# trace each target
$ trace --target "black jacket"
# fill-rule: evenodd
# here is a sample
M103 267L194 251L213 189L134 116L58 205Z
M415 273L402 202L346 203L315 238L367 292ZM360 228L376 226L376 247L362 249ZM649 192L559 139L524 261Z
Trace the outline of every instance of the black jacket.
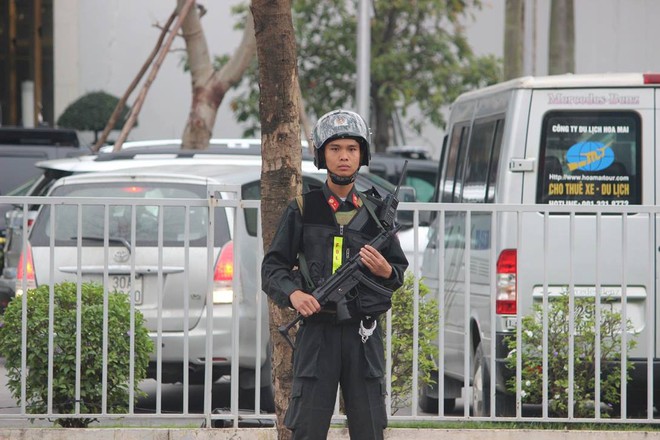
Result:
M315 189L304 195L304 219L295 200L291 201L282 216L272 243L262 262L262 282L265 293L281 306L290 308L289 294L298 289L311 293L314 286L307 286L298 268L299 263L298 258L299 253L305 253L307 266L314 285L318 286L332 274L332 239L336 234L345 237L343 252L345 256L344 261L357 252L361 246L377 235L380 231L376 222L367 212L366 206L362 205L349 223L342 228L337 222L332 208L325 200L331 194L326 184L323 189ZM401 286L408 263L397 239L393 238L380 252L394 268L389 280L374 276L365 269L369 276L388 289L395 290ZM355 229L355 224L359 225L359 230Z

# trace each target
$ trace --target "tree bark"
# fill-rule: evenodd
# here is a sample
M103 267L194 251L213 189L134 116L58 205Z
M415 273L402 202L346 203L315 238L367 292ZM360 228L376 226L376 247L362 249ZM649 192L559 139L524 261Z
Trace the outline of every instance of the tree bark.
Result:
M549 57L548 62L549 74L553 75L558 74L571 73L575 72L575 36L574 13L574 4L573 0L552 0L551 5L551 9L549 39Z
M262 148L261 198L264 250L268 249L274 235L277 223L288 201L301 192L301 153L299 113L299 92L295 35L293 29L291 0L253 0L251 5L257 46L257 58L259 63L260 109ZM273 348L272 361L278 432L278 439L289 439L291 434L284 426L283 420L290 398L292 379L292 350L277 331L277 327L294 318L294 312L280 308L269 300L271 344Z
M523 70L524 26L524 0L506 0L505 21L504 50L503 71L505 80L516 78L522 76Z
M188 14L182 28L186 46L192 82L192 100L190 114L182 138L182 148L191 149L207 149L209 144L217 114L217 110L228 90L239 81L249 66L256 53L256 43L254 33L254 24L250 13L248 14L241 42L227 63L218 71L214 70L205 36L202 28L198 11L196 9ZM181 4L184 0L177 0Z

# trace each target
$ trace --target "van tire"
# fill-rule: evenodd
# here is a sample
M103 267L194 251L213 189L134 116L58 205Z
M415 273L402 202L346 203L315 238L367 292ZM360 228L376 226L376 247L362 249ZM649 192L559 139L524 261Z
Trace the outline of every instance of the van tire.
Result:
M439 403L438 398L436 398L429 396L428 392L432 385L423 385L420 390L418 402L420 408L423 412L433 414L437 414L438 412Z
M487 364L483 352L482 344L479 342L475 352L472 368L470 403L470 410L472 415L478 417L485 417L490 415L490 377Z
M481 342L475 352L473 364L471 381L470 412L471 416L490 417L490 406L491 402L490 395L490 377L488 365L485 359ZM495 417L510 417L515 416L515 397L511 395L498 392L496 392L496 400Z
M420 390L418 404L421 410L426 413L433 414L437 415L439 408L439 399L429 395L430 390L435 386L433 385L423 385ZM444 398L444 416L454 411L456 404L456 398Z

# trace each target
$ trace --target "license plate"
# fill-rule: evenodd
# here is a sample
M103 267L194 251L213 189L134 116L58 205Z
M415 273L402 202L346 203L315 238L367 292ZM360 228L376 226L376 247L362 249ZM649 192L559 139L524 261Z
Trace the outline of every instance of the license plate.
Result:
M131 275L111 275L109 278L110 283L108 291L115 291L129 295L130 295L131 291ZM135 304L142 304L142 277L136 277L135 284L134 294L135 300Z

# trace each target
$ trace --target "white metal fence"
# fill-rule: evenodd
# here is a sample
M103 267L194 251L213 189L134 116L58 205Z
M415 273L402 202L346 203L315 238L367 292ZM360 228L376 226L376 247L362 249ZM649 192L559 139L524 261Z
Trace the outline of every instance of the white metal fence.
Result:
M401 203L399 210L414 212L412 273L418 274L413 282L413 342L409 359L411 394L401 407L394 407L388 396L389 420L489 420L655 422L657 333L656 288L658 206L623 207L480 205ZM214 342L213 316L220 311L213 304L213 273L218 250L214 245L213 226L208 230L207 261L189 260L190 224L186 222L179 233L183 235L183 274L202 263L206 268L204 385L194 386L186 364L182 362L183 384L170 385L163 382L163 342L165 337L163 309L155 310L155 330L150 333L156 347L152 358L157 377L140 385L150 396L139 399L130 391L125 414L108 412L105 393L99 413L84 414L76 404L71 414L59 414L54 410L53 311L49 325L48 355L42 361L48 364L47 411L33 413L27 396L27 371L24 367L17 405L0 408L0 420L69 417L123 420L126 425L145 420L203 419L208 427L219 419L235 425L272 421L274 416L259 409L265 396L258 385L246 394L238 380L242 368L233 360L245 355L244 346L259 347L268 344L260 337L267 326L264 294L241 291L240 261L245 261L246 248L234 243L233 300L231 304L230 352L227 375L213 384L213 367L219 346ZM99 269L106 296L110 289L108 210L115 205L129 206L132 220L127 274L135 281L139 268L134 265L136 212L138 206L175 206L185 210L187 216L194 207L228 208L235 241L242 236L236 233L244 219L244 208L259 208L258 201L217 198L218 191L241 193L235 188L209 188L209 199L157 199L89 199L0 197L0 204L16 205L24 214L20 228L28 228L28 212L36 206L69 207L78 211L77 237L81 237L81 206L100 205L105 210L104 263ZM436 384L420 397L417 391L425 387L419 367L426 355L418 338L421 282L432 291L422 301L436 300L438 333L432 344L438 347ZM618 322L610 333L619 346L607 347L612 356L608 358L603 353L603 325L597 325L589 335L580 334L582 320L600 321L612 309ZM195 319L190 312L190 279L184 275L182 287L184 323L181 332L181 359L189 359L188 331ZM496 290L511 281L517 290L517 314L497 314ZM154 254L157 284L162 287L168 274L163 236L163 210L158 209L158 251ZM244 344L240 322L245 301L254 306L256 331L254 343ZM392 354L392 315L385 316L388 392L391 396L393 360L403 358ZM568 299L568 316L563 315L568 330L561 334L552 307L562 290ZM516 249L518 259L513 271L498 273L498 260L503 249ZM76 260L68 262L79 285L83 282L83 241L78 238L75 250ZM420 245L420 218L434 212L427 253ZM108 348L113 342L105 338L97 349L102 353L104 369L101 384L107 392ZM50 238L49 279L57 279L56 240ZM22 366L27 365L27 321L31 318L23 309ZM80 403L80 372L86 366L77 358L74 367L78 373L71 398ZM537 327L527 327L521 316L531 316L533 304L541 305ZM631 386L626 373L628 360L637 363L630 376L645 383L642 392ZM254 356L254 384L260 384L262 357L258 349ZM612 397L602 391L615 389L622 400L633 404L606 406ZM260 219L257 246L246 252L254 252L257 264L262 259ZM586 318L582 298L596 298ZM523 349L511 350L502 345L507 336ZM553 361L559 352L564 354L561 375ZM433 397L438 397L436 411L424 412L420 405L433 407ZM6 388L0 390L0 402L12 400ZM208 225L215 225L215 209L208 210ZM506 378L513 378L515 383L505 396ZM257 410L238 403L246 396ZM131 311L142 309L131 294ZM514 371L505 367L507 355L513 359ZM606 376L617 365L620 369L616 378ZM255 285L260 286L259 270L254 268ZM591 337L592 351L581 351ZM560 381L562 391L550 395ZM566 340L553 340L557 334L566 335ZM29 240L23 235L21 248L25 248ZM633 331L623 331L630 319ZM343 419L337 404L336 420ZM27 289L27 278L17 284ZM51 286L50 308L55 308ZM633 339L637 347L628 347Z

